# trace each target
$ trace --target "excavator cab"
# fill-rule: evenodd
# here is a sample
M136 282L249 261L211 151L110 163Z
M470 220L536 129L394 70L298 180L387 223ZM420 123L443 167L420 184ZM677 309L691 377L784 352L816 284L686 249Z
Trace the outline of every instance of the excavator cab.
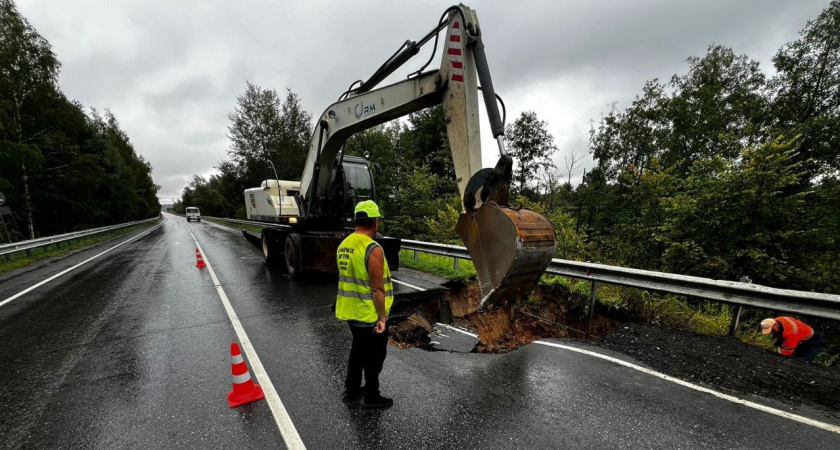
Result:
M352 222L356 204L365 200L375 200L375 189L370 164L364 158L349 156L344 156L333 165L333 170L330 197L332 205L332 216L344 218L345 222Z

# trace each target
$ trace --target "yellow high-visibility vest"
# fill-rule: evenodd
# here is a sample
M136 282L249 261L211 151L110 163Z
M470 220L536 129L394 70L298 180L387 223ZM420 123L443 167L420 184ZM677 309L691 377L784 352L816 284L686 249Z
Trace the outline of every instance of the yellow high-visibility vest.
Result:
M344 240L337 249L337 263L339 271L338 291L336 301L336 317L341 320L362 322L374 324L379 319L373 302L373 298L367 266L367 261L372 250L379 245L374 240L367 236L359 233L353 233ZM385 311L388 315L393 302L393 286L387 260L384 260L383 271L385 295Z

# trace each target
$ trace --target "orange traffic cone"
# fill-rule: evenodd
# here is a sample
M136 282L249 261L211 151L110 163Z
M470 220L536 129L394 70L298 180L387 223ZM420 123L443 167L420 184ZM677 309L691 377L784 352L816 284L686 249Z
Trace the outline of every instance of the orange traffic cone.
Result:
M207 267L200 252L198 248L196 250L196 254L197 262L196 267L201 268Z
M253 383L247 366L240 352L238 344L232 342L231 346L232 368L233 381L232 390L227 394L228 398L229 406L233 408L243 404L255 401L264 398L264 394L261 386Z

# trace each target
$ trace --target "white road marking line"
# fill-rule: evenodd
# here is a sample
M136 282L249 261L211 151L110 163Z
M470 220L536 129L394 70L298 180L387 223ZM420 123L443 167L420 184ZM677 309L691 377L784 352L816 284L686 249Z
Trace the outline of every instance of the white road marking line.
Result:
M713 395L719 398L788 419L836 433L840 433L840 426L833 425L798 415L722 393L670 376L646 368L623 360L591 351L555 343L543 341L536 341L532 343L567 350L606 360L674 383L695 390ZM437 323L435 324L477 339L478 335L446 324Z
M63 271L36 284L0 302L0 307L1 307L12 301L41 286L69 272L74 270L103 255L123 245L149 233L160 227L165 222L162 222L150 229L116 245L86 260Z
M254 374L262 388L284 442L289 449L306 449L293 423L257 354L241 323L215 273L206 255L191 230L187 229L194 241L201 254L223 304L242 347L250 362Z
M391 280L392 282L400 284L416 290L422 291L426 291L427 290L422 288L394 279L392 276Z
M756 403L738 398L734 396L722 393L673 377L654 371L620 359L587 350L555 343L542 341L536 341L534 344L549 346L563 349L587 355L606 360L686 387L702 392L710 394L722 399L736 403L771 414L799 422L836 433L840 433L840 426L833 425Z
M478 338L478 335L472 333L462 329L445 324L441 323L437 323L435 324L457 332L470 336L474 338Z

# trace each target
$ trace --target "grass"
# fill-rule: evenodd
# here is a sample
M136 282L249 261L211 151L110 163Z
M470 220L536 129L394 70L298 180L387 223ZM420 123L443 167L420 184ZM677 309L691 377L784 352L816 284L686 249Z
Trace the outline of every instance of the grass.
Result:
M475 279L476 275L475 269L471 261L467 260L459 260L459 268L454 268L453 258L449 257L418 252L416 261L412 250L400 250L400 266L417 270L455 281L465 283Z
M126 228L72 240L72 242L64 242L57 248L55 244L32 249L30 257L24 252L15 253L10 255L9 261L4 257L0 257L0 275L29 265L43 259L65 255L73 251L134 232L149 227L159 222L155 222L151 224L140 224Z
M596 293L597 302L613 310L623 310L631 315L640 317L649 323L709 334L723 334L728 332L730 320L730 309L727 305L706 301L694 302L672 295L653 295L643 290L604 284L599 284ZM418 259L414 261L414 251L402 250L400 254L400 265L446 278L463 282L474 280L476 276L474 267L470 261L460 260L458 269L453 268L453 259L449 257L418 253ZM546 275L540 281L541 286L552 287L559 286L565 288L577 302L587 302L591 292L591 283L583 280ZM547 299L540 298L540 294L532 294L527 302L537 304Z
M233 222L222 219L209 219L203 218L201 219L206 221L216 223L220 225L229 227L234 228L242 229L253 232L261 233L263 228L255 225L236 223L238 222Z

